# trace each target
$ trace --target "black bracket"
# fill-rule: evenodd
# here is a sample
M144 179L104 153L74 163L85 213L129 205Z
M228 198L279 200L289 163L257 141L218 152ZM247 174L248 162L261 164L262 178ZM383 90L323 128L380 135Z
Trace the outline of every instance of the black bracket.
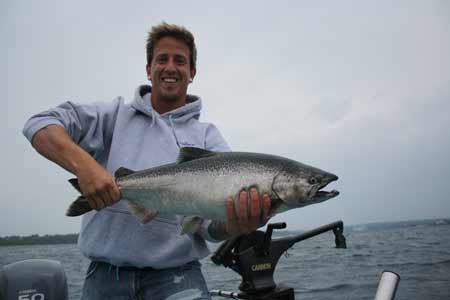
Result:
M242 299L294 299L293 288L282 288L277 286L273 279L275 268L282 254L296 243L323 233L332 230L335 235L336 248L346 248L346 242L343 232L343 221L337 221L295 236L289 236L272 239L272 234L274 229L282 229L286 228L286 223L276 223L268 225L266 232L259 231L255 231L248 234L236 236L222 243L211 258L216 265L222 265L231 269L241 275L242 279L239 290L243 292L237 294ZM272 297L267 298L268 294Z

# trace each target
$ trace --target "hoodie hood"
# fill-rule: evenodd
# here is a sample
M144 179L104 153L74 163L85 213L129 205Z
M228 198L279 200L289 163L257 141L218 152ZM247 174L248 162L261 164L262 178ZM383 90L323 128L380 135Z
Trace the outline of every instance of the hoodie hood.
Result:
M169 119L174 122L185 122L192 118L199 119L200 113L202 107L201 98L197 96L193 95L187 95L187 101L186 105L165 113L161 115L153 109L151 101L151 97L152 87L148 85L142 85L137 88L133 102L131 104L132 107L138 111L152 118L152 124L155 122L156 116L160 115L162 118Z

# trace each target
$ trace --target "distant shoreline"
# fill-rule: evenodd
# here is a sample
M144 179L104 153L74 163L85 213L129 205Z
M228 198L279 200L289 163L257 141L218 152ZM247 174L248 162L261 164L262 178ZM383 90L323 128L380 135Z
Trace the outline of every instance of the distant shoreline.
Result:
M0 237L0 246L33 245L72 244L76 244L78 240L78 234L74 233L75 234L66 234L42 235L35 234L27 236L17 236L19 235L12 236ZM450 225L450 218L437 218L433 219L413 220L368 223L364 224L359 224L345 225L344 221L344 231L361 230L367 230L365 229L376 230L400 227L422 225ZM287 230L276 232L282 235L299 232L303 230Z
M78 234L67 234L45 235L41 236L36 234L32 235L26 236L14 236L0 237L0 246L28 245L55 244L76 244L78 239Z

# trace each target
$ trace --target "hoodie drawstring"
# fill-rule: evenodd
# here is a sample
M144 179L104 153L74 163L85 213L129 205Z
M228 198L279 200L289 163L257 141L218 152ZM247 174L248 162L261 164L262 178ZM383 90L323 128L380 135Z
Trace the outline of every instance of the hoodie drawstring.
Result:
M153 127L155 125L157 116L156 115L155 111L153 110L151 110L151 118L152 118L150 127Z
M173 122L172 117L173 116L169 114L169 123L171 127L173 135L174 135L176 143L179 149L180 148L181 148L179 143L178 138L176 134L175 128Z

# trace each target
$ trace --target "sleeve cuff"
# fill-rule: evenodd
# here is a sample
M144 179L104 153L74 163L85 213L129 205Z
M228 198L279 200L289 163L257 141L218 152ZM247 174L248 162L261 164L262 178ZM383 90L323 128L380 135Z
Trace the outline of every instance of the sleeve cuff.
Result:
M58 120L56 119L41 119L39 120L30 120L25 126L23 130L24 135L29 141L31 143L34 136L38 131L50 125L59 125L63 127L65 126Z

